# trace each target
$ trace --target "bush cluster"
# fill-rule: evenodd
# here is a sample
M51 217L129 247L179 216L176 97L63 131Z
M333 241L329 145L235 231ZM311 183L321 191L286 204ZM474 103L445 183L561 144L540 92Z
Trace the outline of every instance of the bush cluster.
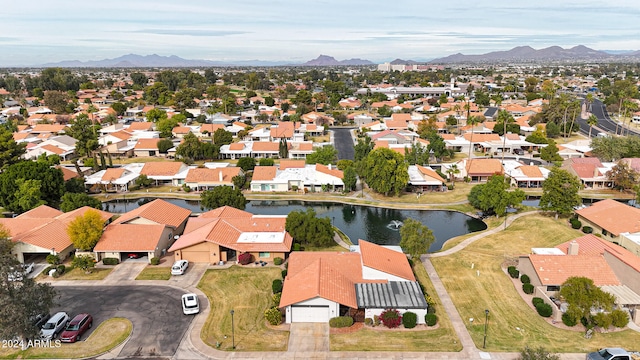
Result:
M282 321L282 314L280 310L276 307L272 307L272 308L267 309L264 314L268 322L272 325L277 326L275 325L280 325Z
M553 311L551 305L543 302L535 306L536 310L540 316L545 317L549 317L551 316Z
M528 294L532 294L534 291L534 287L532 284L528 283L523 283L522 288L524 292L524 293Z
M287 275L288 271L289 270L284 269L286 270L282 270L281 273L282 278L285 279Z
M387 309L381 313L379 318L383 324L384 325L389 328L397 328L402 322L402 317L397 309Z
M330 319L329 322L330 327L335 328L341 328L348 327L352 326L354 321L352 317L348 316L338 316L340 317L335 317Z
M364 323L367 326L373 326L374 324L374 322L372 318L365 318Z
M50 254L46 256L46 260L48 264L55 265L60 264L61 261L58 255Z
M373 320L374 326L379 326L381 324L380 317L378 315L374 315Z
M593 228L589 226L585 226L582 228L582 232L586 234L591 234L593 232Z
M66 268L65 265L61 264L56 267L56 273L60 274L58 275L62 275L66 272Z
M250 264L253 260L253 256L249 253L243 253L239 255L238 256L238 261L241 265L245 265Z
M527 284L531 282L529 276L525 274L523 274L520 278L520 279L523 284Z
M405 312L402 317L402 322L404 327L408 329L414 328L417 324L417 314L416 314L412 312Z
M115 258L105 258L102 260L104 265L116 265L120 263L119 259Z
M273 307L278 307L280 302L282 293L276 293L272 295L272 299Z
M612 324L612 318L610 314L602 313L596 313L592 318L594 325L600 327L604 329L608 329Z
M283 281L279 279L275 279L272 283L272 290L273 294L281 293L283 288Z
M532 297L532 303L535 308L538 304L544 303L544 300L542 298L538 297L534 297L533 299Z
M519 270L517 270L515 266L510 266L507 268L508 274L509 274L511 278L517 279L519 276Z
M565 312L562 316L562 321L564 325L571 327L575 326L577 324L577 320L572 316L570 314Z
M301 247L300 243L294 243L293 246L293 251L301 251Z
M150 259L150 264L153 265L159 265L160 261L161 260L157 257L154 257Z
M620 328L626 327L628 325L629 319L626 312L622 310L618 309L617 309L615 310L614 310L609 314L611 318L613 327L614 326Z
M437 315L427 313L425 316L425 322L427 326L435 326L437 322Z
M573 229L580 229L582 227L582 223L577 219L575 218L571 218L570 222Z
M278 266L282 264L283 263L283 259L279 257L275 257L277 258L274 258L274 265L278 265Z

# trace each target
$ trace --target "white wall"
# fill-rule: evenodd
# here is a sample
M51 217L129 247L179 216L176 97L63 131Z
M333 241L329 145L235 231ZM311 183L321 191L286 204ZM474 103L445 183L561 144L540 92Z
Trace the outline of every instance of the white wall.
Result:
M415 313L417 316L417 323L420 324L425 324L425 316L427 313L427 309L396 309L402 314L403 314L408 311L411 312ZM386 310L387 309L382 309L376 308L378 309L365 309L365 318L369 318L373 319L375 315L379 316L380 314Z
M339 312L340 304L320 297L315 298L296 303L295 305L325 305L329 306L329 318L331 318L339 316ZM285 312L285 323L291 323L291 306L287 306Z
M389 281L408 281L408 280L397 276L380 271L363 265L362 269L362 273L363 279L374 280L383 280L385 279Z

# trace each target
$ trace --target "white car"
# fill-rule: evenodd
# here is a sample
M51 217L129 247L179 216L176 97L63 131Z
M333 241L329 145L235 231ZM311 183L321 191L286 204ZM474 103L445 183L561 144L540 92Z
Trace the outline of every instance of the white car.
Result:
M188 267L188 263L189 264L187 260L177 260L173 265L171 269L171 274L174 275L183 275Z
M190 293L182 295L182 303L183 313L186 315L198 314L199 312L199 303L197 295L193 293Z
M29 263L31 264L20 264L17 269L13 267L10 268L11 271L8 275L8 280L11 281L22 281L24 276L26 276L32 272L33 272L34 268L34 263Z
M43 326L41 330L41 337L46 340L50 340L55 338L67 325L70 319L68 314L64 312L58 312L51 317Z

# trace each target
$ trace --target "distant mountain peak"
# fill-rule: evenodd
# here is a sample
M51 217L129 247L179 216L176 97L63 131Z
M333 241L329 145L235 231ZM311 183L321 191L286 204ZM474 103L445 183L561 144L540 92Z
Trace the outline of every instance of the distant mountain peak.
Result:
M571 48L565 49L559 46L552 46L537 50L529 46L518 46L506 51L499 51L491 52L479 55L464 55L459 53L441 58L432 60L431 63L473 63L492 62L515 61L525 61L529 62L540 61L558 61L587 60L600 60L610 58L614 55L602 51L598 51L587 47L583 45L579 45Z
M320 54L316 59L314 59L306 62L300 65L305 66L329 66L352 65L373 65L372 61L360 59L351 59L339 61L334 58L335 57Z

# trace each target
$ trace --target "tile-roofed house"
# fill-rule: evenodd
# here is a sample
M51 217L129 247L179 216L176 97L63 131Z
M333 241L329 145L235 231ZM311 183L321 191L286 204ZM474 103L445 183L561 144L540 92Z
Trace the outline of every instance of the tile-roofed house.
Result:
M597 188L610 188L613 184L611 180L605 175L612 168L614 164L610 163L605 164L601 163L599 159L595 158L569 158L563 162L562 168L574 175L578 177L586 189Z
M461 171L462 176L468 176L471 180L471 182L486 182L491 176L496 175L503 175L503 168L502 164L499 159L475 159L467 159L463 160L464 164L463 171Z
M252 153L255 157L264 158L276 158L279 156L280 144L279 142L264 142L261 141L257 142L253 142Z
M360 240L359 250L352 252L294 252L289 257L289 264L279 307L285 309L286 322L327 322L330 318L341 315L341 307L347 307L350 315L354 316L364 310L369 312L371 317L382 312L379 299L369 297L375 295L372 288L366 289L370 292L362 292L366 287L379 285L405 288L404 283L415 284L415 278L406 256L402 253ZM405 293L414 298L424 297L419 286L411 285L412 289ZM419 318L426 314L426 303L420 303L423 307L417 306L411 310L417 313ZM409 308L398 308L402 313ZM358 293L358 287L362 290Z
M242 169L238 167L227 167L223 168L216 168L212 169L204 168L190 168L187 173L184 183L192 189L198 191L206 190L218 186L228 186L235 188L233 181L233 178L243 174Z
M279 168L273 167L259 167L257 177L254 168L254 176L251 182L251 191L260 192L268 192L304 191L319 192L325 190L331 190L338 191L344 189L343 172L330 165L329 166L310 164L304 164L304 160L284 160L279 163Z
M135 185L135 180L140 176L139 172L132 171L130 167L123 167L119 168L110 168L103 170L101 170L85 177L85 186L90 189L101 191L103 190L108 191L114 190L115 191L128 191L129 187Z
M138 122L140 121L134 121L136 122L132 122L127 128L128 133L129 132L138 131L149 131L153 130L154 125L152 122L144 121Z
M285 231L286 216L270 215L255 215L241 210L224 207L207 212L196 218L190 218L184 233L168 250L174 252L175 260L185 259L194 262L204 262L212 264L216 264L221 261L228 261L245 252L250 253L256 260L271 261L277 257L285 259L290 250L294 239Z
M525 165L521 162L513 160L504 160L504 170L505 174L510 180L511 185L520 188L541 188L544 181L548 176L551 170L535 165Z
M156 138L142 138L137 141L134 147L134 152L135 156L146 157L152 156L156 156L160 154L157 143L162 139Z
M186 209L162 199L156 199L135 209L123 214L113 222L114 225L124 223L147 223L151 222L165 225L174 229L177 234L181 233L187 220L191 214L190 210Z
M64 259L75 250L72 242L67 232L67 228L70 222L90 210L98 213L105 223L112 217L112 213L85 207L66 213L61 212L46 205L42 205L14 218L0 218L0 223L9 233L11 241L15 243L11 250L19 262L29 261L28 257L35 255L42 255L55 254Z
M304 168L306 164L305 160L295 160L282 159L279 163L279 170L285 170L288 168Z
M148 162L144 164L140 172L141 175L145 175L150 179L154 180L157 185L162 184L181 185L181 180L183 180L188 169L187 165L182 162L172 161L164 161L162 162Z
M69 128L65 125L57 124L37 124L32 128L30 132L33 134L40 134L47 133L58 134L65 133L68 129Z
M621 233L636 233L640 232L640 209L622 203L612 199L606 199L594 203L590 206L576 211L579 220L585 225L591 226L595 233L600 233L606 239L617 243Z
M446 180L441 177L436 171L431 168L418 165L410 165L408 168L409 180L408 184L413 190L418 192L431 191L442 191L447 188L445 186Z
M215 132L219 129L223 129L226 130L225 126L222 124L202 124L199 129L199 132L195 133L198 137L212 137Z

